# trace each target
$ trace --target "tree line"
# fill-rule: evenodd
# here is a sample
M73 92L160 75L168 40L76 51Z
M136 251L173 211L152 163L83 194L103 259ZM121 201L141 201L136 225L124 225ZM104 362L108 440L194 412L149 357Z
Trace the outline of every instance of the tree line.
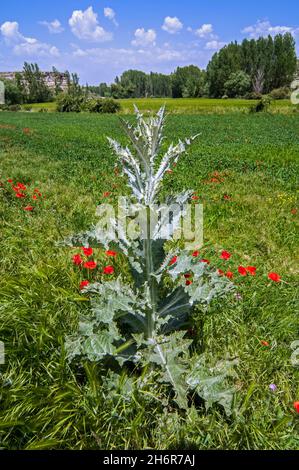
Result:
M128 98L161 97L183 98L206 97L212 98L235 97L255 98L265 94L273 93L273 97L280 98L286 97L288 93L288 88L295 75L297 67L297 61L294 37L289 33L251 40L245 39L242 43L232 42L224 47L214 54L205 71L194 65L179 67L171 74L153 73L147 73L137 70L127 70L111 84L101 83L97 86L90 86L80 87L78 76L67 71L63 73L67 78L67 92L72 94L74 90L83 90L95 97ZM53 100L62 93L62 74L53 67L54 86L51 90L45 82L43 75L37 64L30 64L25 62L22 73L16 75L15 80L5 80L6 90L6 100L7 104L45 102Z

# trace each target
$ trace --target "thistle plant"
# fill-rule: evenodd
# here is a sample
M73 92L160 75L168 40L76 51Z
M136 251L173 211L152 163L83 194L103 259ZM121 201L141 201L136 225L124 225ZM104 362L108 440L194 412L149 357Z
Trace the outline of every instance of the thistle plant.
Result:
M224 389L225 377L231 373L235 361L223 361L210 368L205 364L205 357L190 353L191 340L186 335L194 309L204 312L215 297L223 296L234 287L229 280L221 276L206 263L200 261L197 254L187 249L179 250L174 242L171 250L166 242L179 229L186 205L193 191L185 191L162 200L161 193L163 178L196 137L173 144L163 154L163 130L166 112L162 107L155 116L146 119L135 107L137 119L136 127L121 119L121 123L132 145L124 147L112 139L108 139L132 193L128 206L130 214L142 214L143 236L131 240L120 223L110 219L111 231L105 231L94 225L89 231L70 237L66 243L72 246L97 247L114 250L126 256L132 276L127 282L120 276L113 280L88 284L82 292L90 296L91 311L80 319L78 331L67 338L66 347L69 359L80 356L110 367L114 363L121 367L129 363L150 373L156 374L158 381L169 385L172 390L172 395L180 408L188 407L187 397L191 393L197 393L205 400L207 406L214 402L220 402L229 413L232 397L232 388ZM170 220L166 209L169 205L173 208Z

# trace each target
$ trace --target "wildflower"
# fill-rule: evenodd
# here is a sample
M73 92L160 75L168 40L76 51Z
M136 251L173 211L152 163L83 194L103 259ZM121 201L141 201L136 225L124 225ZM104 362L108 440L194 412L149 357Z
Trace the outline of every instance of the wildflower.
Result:
M114 273L114 267L109 265L105 267L104 266L103 273L109 275Z
M19 182L17 184L17 188L21 190L26 191L26 189L27 189L25 185Z
M273 392L274 392L278 389L277 388L276 384L273 383L269 385L269 389Z
M108 256L113 257L115 257L117 254L118 253L112 250L107 250L105 254Z
M235 296L236 300L242 300L242 295L239 293L235 293Z
M79 266L80 265L84 262L83 261L80 255L81 254L78 254L74 255L72 259L73 259L73 262L74 264Z
M268 342L264 340L261 340L260 342L262 346L269 347L270 346Z
M250 275L255 276L256 274L256 267L252 266L249 266L245 268L246 270Z
M218 268L218 272L217 270L219 276L223 276L225 274L223 270L219 269Z
M274 272L272 272L268 274L268 278L274 282L279 282L281 281L281 277L276 273Z
M103 193L103 197L108 197L112 194L108 191Z
M173 170L171 169L169 169L165 171L169 174L172 174L173 172Z
M33 195L32 198L33 200L37 200L37 196L35 195Z
M225 275L227 278L232 279L233 277L233 273L230 271L228 271Z
M185 273L184 276L187 280L188 279L192 277L192 274L190 273Z
M223 196L224 201L225 200L231 200L231 197L229 195L225 194Z
M13 183L13 180L11 179L7 179L8 184L9 183Z
M242 267L244 266L239 266L238 269L238 271L241 276L245 276L247 275L247 271L246 268Z
M191 199L194 200L199 200L199 196L195 195L193 195Z
M87 256L89 257L90 256L93 254L93 249L90 247L82 247L83 253Z
M201 259L200 262L208 264L210 264L210 261L206 259Z
M186 286L188 286L192 284L192 281L190 280L186 280L186 284L185 282Z
M94 261L88 261L84 263L84 267L87 269L92 270L96 268L97 267L97 263Z
M298 211L297 210L296 208L295 208L291 210L291 213L294 215L296 215Z
M81 280L80 286L80 290L84 289L86 287L90 284L88 280L83 280L82 282Z
M178 258L176 257L178 256L174 256L170 261L169 264L170 266L176 263Z
M224 250L223 250L221 254L221 258L225 260L229 260L231 257L231 255L228 251Z
M299 414L299 401L295 401L293 405L296 412Z
M18 192L16 194L17 199L18 198L22 198L26 197L25 194Z
M192 254L193 257L198 257L200 253L200 252L196 250L196 252L195 250Z
M27 206L23 208L25 209L23 210L28 211L33 211L34 209L34 207L30 205Z

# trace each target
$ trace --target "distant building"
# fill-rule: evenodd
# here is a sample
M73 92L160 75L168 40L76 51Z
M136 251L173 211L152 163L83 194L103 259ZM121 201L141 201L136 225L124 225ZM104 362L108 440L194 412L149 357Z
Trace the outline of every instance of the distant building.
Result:
M41 72L44 78L45 83L49 88L50 89L54 91L55 89L55 73L53 72ZM18 73L22 76L22 72L0 72L0 80L14 80L16 76ZM63 73L59 73L61 82L60 86L63 91L67 91L67 74Z

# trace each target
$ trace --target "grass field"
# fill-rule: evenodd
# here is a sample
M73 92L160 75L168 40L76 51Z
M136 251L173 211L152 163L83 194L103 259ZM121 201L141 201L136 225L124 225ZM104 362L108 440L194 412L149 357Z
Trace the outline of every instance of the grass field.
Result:
M171 407L165 408L156 387L140 393L127 387L125 378L112 388L100 380L101 372L97 366L85 363L79 368L66 362L63 346L65 335L75 330L80 312L89 308L78 290L81 275L71 264L72 251L56 244L66 236L87 228L95 221L95 209L105 192L111 192L111 201L124 192L124 182L113 171L115 160L107 144L106 135L125 141L116 116L76 115L1 112L0 117L0 209L1 214L0 313L0 339L5 343L6 363L0 366L0 448L5 449L134 449L138 448L181 449L299 449L299 417L293 409L293 402L299 399L299 370L291 362L291 343L299 338L299 322L296 307L296 258L298 227L296 188L298 180L299 116L232 113L221 115L172 115L167 119L166 133L168 142L201 132L200 137L167 178L165 194L192 187L204 205L204 245L202 256L219 268L232 270L240 296L213 305L197 327L203 327L200 346L211 357L222 359L227 354L238 357L234 414L226 418L221 408L214 407L207 412L201 407L193 407L185 414ZM33 192L37 188L43 196L36 201L16 198L7 179L23 183ZM241 277L236 270L239 265L257 266L257 276ZM275 283L266 278L270 271L279 272L284 282ZM233 254L230 261L219 261L219 253L223 248ZM29 203L35 207L31 213L22 209ZM126 400L121 398L120 388L126 389ZM122 262L117 263L117 273L124 269ZM269 385L275 383L277 391L271 391Z
M225 113L242 112L247 113L250 109L258 101L241 99L226 99L184 98L177 99L167 98L150 98L148 99L143 98L139 99L124 99L118 100L121 106L120 114L131 114L133 111L133 104L137 105L141 111L157 111L162 105L166 105L169 114L212 114L216 113L221 114ZM271 103L271 112L276 113L292 113L294 108L294 107L289 100L278 100ZM28 105L32 107L32 111L38 111L42 109L46 109L51 112L56 110L56 102L51 102L49 103L39 103Z

